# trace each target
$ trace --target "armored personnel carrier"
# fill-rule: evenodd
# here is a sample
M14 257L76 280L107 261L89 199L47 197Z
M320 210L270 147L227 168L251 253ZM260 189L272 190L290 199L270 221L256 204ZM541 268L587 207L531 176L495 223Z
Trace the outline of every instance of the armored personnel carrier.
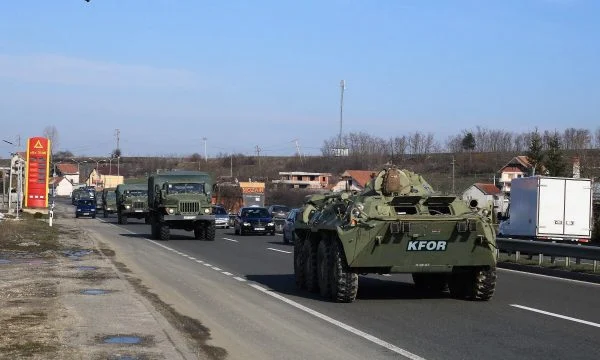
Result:
M358 274L370 274L411 273L416 287L423 290L438 292L449 291L452 297L475 300L489 300L493 296L496 280L496 237L491 218L491 209L479 209L476 203L469 204L453 196L438 196L421 176L413 172L392 167L386 167L371 179L364 191L313 195L307 198L297 218L295 227L296 241L294 245L294 271L297 285L312 292L319 292L324 297L337 302L351 302L355 300L358 289Z

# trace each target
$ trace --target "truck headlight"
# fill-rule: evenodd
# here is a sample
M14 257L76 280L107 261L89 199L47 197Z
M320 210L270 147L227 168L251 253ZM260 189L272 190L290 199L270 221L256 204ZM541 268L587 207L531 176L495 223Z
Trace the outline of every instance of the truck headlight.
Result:
M169 208L168 211L169 214L173 214L174 213L174 209L173 208Z
M209 212L210 214L210 209L209 208L205 208L204 211L204 213L208 214Z
M130 205L126 205L125 207L126 209L130 209L132 207Z

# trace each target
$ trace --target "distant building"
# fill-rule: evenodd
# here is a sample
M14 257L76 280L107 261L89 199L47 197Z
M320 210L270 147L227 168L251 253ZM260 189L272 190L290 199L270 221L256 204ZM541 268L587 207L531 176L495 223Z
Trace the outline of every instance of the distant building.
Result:
M365 188L366 184L370 181L374 172L369 170L345 170L341 175L341 180L336 183L331 189L333 192L337 192L342 191L348 189L350 190L361 191Z
M54 196L71 196L74 188L73 184L70 180L65 177L57 177L50 177L49 182L48 188L50 192L54 191Z
M510 187L512 179L524 177L529 176L532 174L533 167L526 156L517 156L513 158L499 170L500 177L499 181L501 185L501 190L506 193L510 193Z
M85 182L87 186L95 186L97 190L101 190L105 188L114 188L118 185L124 183L124 177L120 175L119 176L115 175L107 175L101 174L95 169L90 172L88 177L86 178Z
M307 189L329 189L329 182L332 175L331 173L303 172L279 172L280 179L272 181L277 187Z
M56 165L56 169L57 175L65 178L69 180L73 184L79 184L80 180L78 168L76 164L66 163L60 163Z
M472 200L477 200L479 207L485 207L491 204L493 207L494 214L504 214L508 205L508 200L504 193L495 184L487 183L475 183L465 190L462 195L462 199L468 203Z

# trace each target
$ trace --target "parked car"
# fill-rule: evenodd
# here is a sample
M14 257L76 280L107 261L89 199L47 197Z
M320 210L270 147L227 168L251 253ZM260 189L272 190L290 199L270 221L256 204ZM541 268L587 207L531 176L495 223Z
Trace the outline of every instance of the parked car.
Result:
M215 216L215 227L220 228L229 228L229 216L226 210L221 206L212 206L212 211Z
M273 219L275 226L275 230L278 232L282 232L286 221L285 221L290 211L290 207L283 205L272 205L268 207L268 211L270 215Z
M77 200L76 205L75 217L78 218L81 216L88 216L92 218L96 218L96 201L92 199L81 199Z
M272 218L265 207L252 206L250 207L244 207L239 210L234 222L234 234L244 235L248 233L257 233L275 235L275 225Z
M283 240L286 244L295 242L295 234L294 232L295 228L295 224L296 218L300 210L299 208L294 208L290 210L286 219L283 229Z

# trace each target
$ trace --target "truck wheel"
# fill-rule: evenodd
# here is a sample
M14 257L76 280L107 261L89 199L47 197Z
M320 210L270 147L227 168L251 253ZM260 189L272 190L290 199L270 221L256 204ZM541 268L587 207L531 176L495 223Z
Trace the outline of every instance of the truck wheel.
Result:
M332 299L337 302L351 303L356 299L358 288L358 275L350 270L346 263L344 251L339 241L334 241L331 246L332 254Z
M145 224L149 224L150 223L150 219L149 216L145 216L144 218L144 222Z
M195 239L200 240L204 239L205 237L205 233L204 228L201 223L197 223L194 228L194 235Z
M459 269L451 275L449 284L450 292L453 297L471 300L486 301L491 299L495 291L496 279L496 268L478 267L473 268Z
M439 293L447 291L449 287L448 282L448 278L447 274L423 273L413 273L412 275L413 281L417 290L422 291L435 293Z
M308 239L304 242L303 251L305 254L306 259L305 263L306 285L306 289L311 292L317 292L319 289L317 267L317 243Z
M120 212L118 212L117 215L118 224L122 224L122 220L123 218Z
M209 241L213 241L215 240L216 230L215 223L213 222L211 222L207 224L204 229L205 235L205 240Z
M331 247L329 239L322 239L319 243L317 250L317 259L318 281L321 296L330 299L332 294L331 283L332 274Z
M305 269L306 255L303 250L303 241L300 240L294 243L294 268L295 282L297 287L301 289L306 287L305 279L306 279Z
M106 218L108 217L108 214L106 210L104 210L103 213L103 217Z
M160 240L167 241L170 239L170 229L168 225L164 224L159 224L159 234Z
M128 217L126 216L122 216L122 221L121 223L125 225L128 224Z

